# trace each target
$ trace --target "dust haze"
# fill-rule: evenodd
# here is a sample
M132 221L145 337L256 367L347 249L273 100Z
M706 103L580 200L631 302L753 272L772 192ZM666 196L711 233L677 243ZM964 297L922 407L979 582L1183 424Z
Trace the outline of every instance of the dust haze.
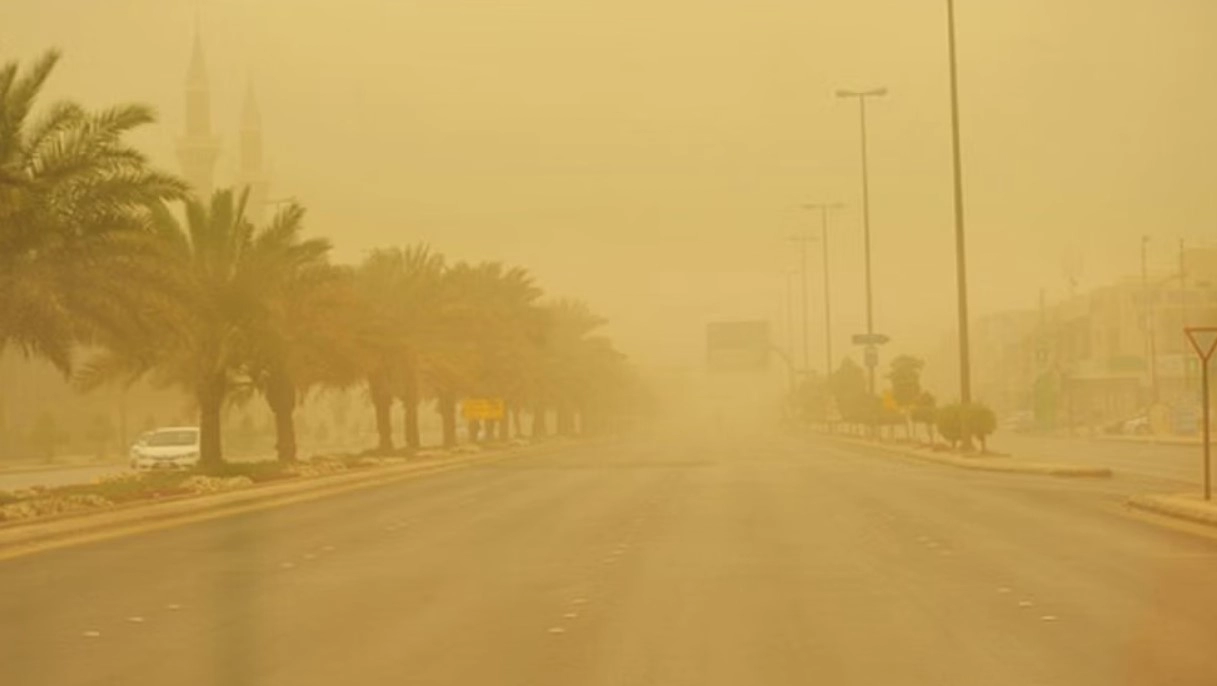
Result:
M863 330L857 109L832 97L834 89L885 86L891 91L868 111L876 325L910 354L927 354L953 332L954 292L949 130L943 11L937 4L871 0L848 3L534 0L516 3L250 0L215 2L8 0L0 46L9 57L34 55L49 46L66 47L65 61L49 89L98 105L122 98L156 105L161 123L141 133L140 143L167 169L177 168L172 145L183 128L182 86L197 16L212 85L213 125L225 143L235 140L245 85L252 79L262 111L273 194L295 197L308 207L310 229L333 238L339 258L354 260L374 246L424 241L450 254L520 263L557 290L584 298L605 315L621 346L641 363L668 366L700 361L703 323L718 318L765 318L785 327L785 271L798 267L790 233L819 229L801 203L841 200L831 257L840 350L849 352L847 334ZM1137 271L1141 234L1158 238L1152 259L1169 261L1177 237L1205 238L1217 231L1216 97L1206 87L1217 52L1209 32L1217 7L1207 2L1002 0L959 8L961 114L974 312L1035 305L1041 288L1062 296L1070 255L1082 257L1082 278L1092 284ZM230 146L217 165L217 177L232 176L236 163Z

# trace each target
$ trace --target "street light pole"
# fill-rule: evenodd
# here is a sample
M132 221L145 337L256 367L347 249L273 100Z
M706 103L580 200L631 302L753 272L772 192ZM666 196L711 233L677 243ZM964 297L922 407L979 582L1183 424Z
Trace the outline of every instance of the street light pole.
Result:
M866 104L867 98L884 96L887 92L886 88L878 88L866 91L837 90L837 98L856 98L859 103L861 138L863 231L864 235L865 267L865 280L867 331L868 336L874 336L872 278L869 218L869 185L867 143ZM868 387L871 395L875 395L875 359L868 359Z
M954 0L947 0L948 40L950 87L955 228L957 266L958 320L960 359L960 402L965 407L971 403L971 390L970 339L969 329L964 205L963 197L962 162L960 135ZM970 448L970 432L963 431L964 449Z
M1150 240L1148 236L1142 236L1141 265L1143 294L1144 304L1143 309L1144 325L1146 333L1146 342L1150 388L1151 405L1156 405L1159 400L1159 388L1156 359L1155 322L1153 301L1148 280L1147 253L1147 247Z
M803 367L804 373L808 373L810 369L809 336L809 313L807 247L807 243L814 240L814 237L807 234L800 234L791 237L790 240L800 243L801 247L802 308L802 331L803 335L802 346Z
M811 203L803 205L805 209L820 211L822 228L821 234L823 267L825 350L825 378L832 377L833 368L831 309L831 297L829 263L828 231L829 227L828 218L829 210L843 208L843 203Z

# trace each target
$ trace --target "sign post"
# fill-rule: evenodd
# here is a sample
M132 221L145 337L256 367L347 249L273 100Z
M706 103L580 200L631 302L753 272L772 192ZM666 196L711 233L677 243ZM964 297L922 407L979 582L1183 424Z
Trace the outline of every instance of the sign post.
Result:
M1204 476L1204 497L1206 501L1211 499L1211 431L1209 371L1209 363L1217 347L1217 327L1191 327L1184 330L1190 342L1200 359L1202 383L1202 405Z

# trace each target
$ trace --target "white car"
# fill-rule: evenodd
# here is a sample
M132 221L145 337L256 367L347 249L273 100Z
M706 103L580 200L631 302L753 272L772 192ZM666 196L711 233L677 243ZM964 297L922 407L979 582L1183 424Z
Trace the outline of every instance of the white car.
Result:
M142 434L130 450L130 464L133 469L185 469L197 466L200 458L200 433L198 427L167 427L153 430Z

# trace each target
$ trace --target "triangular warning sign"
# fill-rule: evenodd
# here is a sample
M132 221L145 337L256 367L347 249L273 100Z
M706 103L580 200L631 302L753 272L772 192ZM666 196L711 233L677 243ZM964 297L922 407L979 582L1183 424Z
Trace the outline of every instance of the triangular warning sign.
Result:
M1205 363L1212 357L1214 352L1217 347L1217 327L1200 327L1184 329L1193 347Z

